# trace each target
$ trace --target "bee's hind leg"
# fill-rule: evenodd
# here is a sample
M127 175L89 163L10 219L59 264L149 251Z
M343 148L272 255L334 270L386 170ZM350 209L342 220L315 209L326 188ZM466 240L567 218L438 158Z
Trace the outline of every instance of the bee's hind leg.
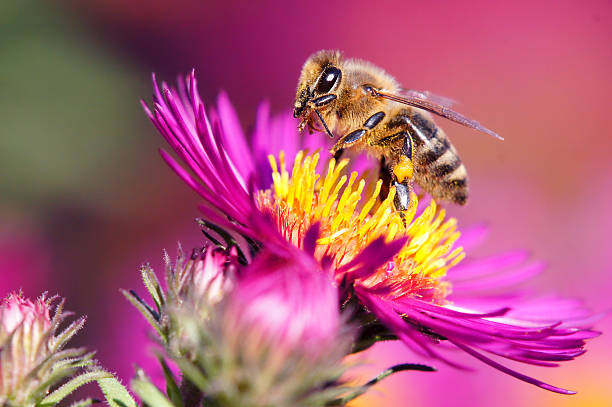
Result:
M412 183L410 182L399 183L393 180L393 185L396 189L396 193L394 197L394 205L396 209L400 214L403 218L403 211L409 210L412 204L413 204L412 199L413 192Z
M396 194L394 198L394 206L404 221L404 225L406 226L404 211L410 209L415 203L413 199L413 189L412 185L414 168L412 158L413 149L410 135L406 132L403 133L403 143L399 161L393 167L392 171L393 185L396 189Z

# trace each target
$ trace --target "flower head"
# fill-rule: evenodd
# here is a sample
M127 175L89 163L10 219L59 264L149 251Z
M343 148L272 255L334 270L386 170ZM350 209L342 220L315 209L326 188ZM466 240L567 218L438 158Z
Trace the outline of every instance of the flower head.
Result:
M144 280L157 305L157 311L146 305L143 310L156 317L153 323L166 346L169 357L177 362L185 376L183 385L187 391L183 396L195 402L206 400L219 406L322 406L349 391L339 379L343 371L342 359L349 349L351 337L338 308L338 292L329 275L312 256L313 252L305 252L292 246L278 235L277 244L264 248L249 265L237 261L236 248L224 250L209 246L196 251L188 258L181 251L174 265L167 261L167 290L163 291L148 268L143 269ZM314 246L315 233L311 231L309 239ZM139 304L145 304L134 294L130 294Z
M56 297L47 299L44 295L34 301L25 298L20 294L13 293L4 298L0 306L0 405L33 405L44 397L51 386L70 375L80 366L85 366L91 355L85 355L84 349L63 349L66 343L84 324L84 317L74 321L63 331L59 333L59 326L68 315L62 311L63 302Z
M313 224L320 224L320 236L311 249L313 255L330 271L339 291L341 307L356 301L358 310L354 317L364 326L356 349L363 349L381 338L398 338L421 354L457 365L439 352L441 342L449 343L488 364L517 378L555 392L571 393L509 369L491 357L501 357L535 365L554 366L557 362L570 360L583 353L585 340L598 334L590 329L593 317L577 303L558 299L532 300L515 296L509 301L508 295L495 297L475 295L461 296L470 288L507 288L532 276L541 270L541 265L513 262L509 271L502 260L472 261L457 265L465 257L455 219L447 219L444 211L433 200L427 205L415 206L405 214L406 228L391 204L395 190L391 187L387 198L379 201L380 181L369 189L367 179L360 179L357 171L345 176L346 161L329 160L320 172L320 154L306 154L300 151L286 161L280 140L290 140L288 151L297 151L295 127L274 126L290 117L270 120L260 110L252 147L248 146L229 103L223 98L219 106L219 117L209 121L197 91L193 72L177 92L163 84L163 96L154 80L156 92L153 111L145 108L151 120L192 172L187 171L167 153L162 152L163 157L182 179L204 198L203 213L208 219L265 248L273 245L278 234L297 247L306 248L308 231ZM269 174L270 170L263 167L265 153L272 169L272 185L263 184L261 174ZM552 313L561 303L565 312ZM251 160L253 150L260 155Z
M285 406L326 405L327 401L335 400L344 389L339 379L344 369L341 361L349 348L351 337L340 316L337 291L327 273L321 270L312 257L297 250L290 256L262 254L256 261L245 269L243 278L238 281L234 290L220 306L211 321L209 332L209 355L223 355L210 361L215 373L211 385L203 392L210 397L226 400L228 406L244 405L261 406Z

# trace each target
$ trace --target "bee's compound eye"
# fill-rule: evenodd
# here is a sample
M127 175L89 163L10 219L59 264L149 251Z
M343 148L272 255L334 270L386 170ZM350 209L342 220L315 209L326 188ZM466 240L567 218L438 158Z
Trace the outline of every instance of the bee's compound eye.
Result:
M317 84L316 89L317 94L323 94L328 93L341 78L342 72L337 68L333 66L328 66L323 72Z

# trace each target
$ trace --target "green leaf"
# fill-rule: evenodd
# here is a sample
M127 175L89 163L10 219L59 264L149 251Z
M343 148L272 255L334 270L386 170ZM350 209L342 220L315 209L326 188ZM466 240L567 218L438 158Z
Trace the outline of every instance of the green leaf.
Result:
M143 375L139 375L139 378L134 379L131 384L132 389L138 394L144 403L150 406L157 407L174 407L174 405L164 396L162 392L149 381Z
M158 358L163 370L165 378L166 384L166 391L168 396L175 406L179 407L183 407L183 404L180 390L169 367L164 359L162 355L157 355Z
M73 378L45 397L39 406L54 406L78 388L90 382L107 378L113 378L112 374L102 370L96 370L81 374Z
M154 311L145 303L132 291L120 290L122 293L134 307L136 307L164 341L166 341L166 336L163 331L161 326L158 321L160 316Z
M111 377L103 378L97 380L98 384L104 395L110 407L139 407L128 391L112 374Z

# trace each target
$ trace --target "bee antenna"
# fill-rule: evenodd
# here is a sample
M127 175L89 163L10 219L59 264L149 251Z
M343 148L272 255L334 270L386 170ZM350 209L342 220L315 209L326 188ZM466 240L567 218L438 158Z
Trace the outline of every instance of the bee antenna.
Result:
M319 111L315 109L316 110L314 110L323 125L324 128L329 136L329 137L333 139L334 136L333 135L330 131L322 116Z

